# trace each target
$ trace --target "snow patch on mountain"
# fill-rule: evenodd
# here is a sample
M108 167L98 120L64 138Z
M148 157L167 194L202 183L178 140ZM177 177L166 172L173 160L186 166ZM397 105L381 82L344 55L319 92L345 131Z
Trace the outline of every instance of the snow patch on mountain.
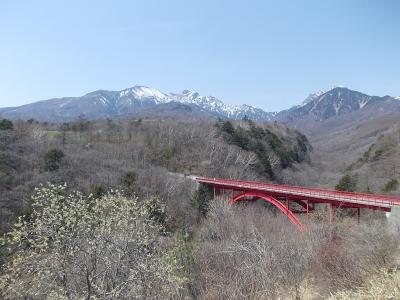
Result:
M289 110L282 112L278 114L278 119L290 121L304 119L311 115L312 120L321 121L334 117L354 112L360 110L364 110L372 104L380 102L384 103L388 99L392 99L394 98L371 96L355 91L354 91L342 86L337 86L330 90L325 92L320 91L316 93L310 94L301 105L293 107Z
M364 98L359 100L359 107L360 109L364 108L365 105L368 104L368 103L370 99L368 97L364 97Z
M156 89L147 87L145 86L134 86L136 87L126 89L121 91L120 90L119 96L122 97L127 97L132 96L138 99L148 99L148 98L152 99L156 101L156 103L167 103L169 98L168 95Z
M306 105L311 102L317 99L324 94L336 88L346 88L345 86L341 85L332 85L329 89L325 90L322 90L312 93L309 94L298 107L300 107ZM319 101L322 100L321 98Z
M303 101L301 105L305 105L315 100L326 92L327 91L317 91L317 92L309 94L309 96Z
M227 105L216 97L210 96L202 96L197 91L185 90L180 93L165 93L153 88L142 86L135 86L135 87L123 90L119 92L119 97L124 99L129 98L133 98L142 102L149 100L153 100L156 104L174 102L198 106L204 111L220 117L239 119L245 116L252 119L260 121L270 120L274 115L273 113L266 112L259 108L249 105L231 106Z
M311 111L315 111L317 108L319 103L323 101L325 97L327 92L322 93L320 96L316 97L313 101L312 99L313 105L313 107L309 110Z

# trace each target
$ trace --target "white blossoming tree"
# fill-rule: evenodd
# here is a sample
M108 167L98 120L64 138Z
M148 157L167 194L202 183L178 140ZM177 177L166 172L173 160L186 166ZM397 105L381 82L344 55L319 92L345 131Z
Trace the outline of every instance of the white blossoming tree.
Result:
M3 267L0 282L3 297L11 299L19 298L40 299L44 298L59 299L121 299L166 297L178 292L186 279L179 276L182 266L165 244L161 243L164 230L153 216L154 212L149 210L157 203L155 198L140 201L137 197L128 199L117 192L98 199L75 192L67 194L65 186L48 185L37 190L33 197L32 212L30 216L20 218L14 225L12 230L2 240L2 244L8 254ZM163 209L162 205L157 205L157 214Z

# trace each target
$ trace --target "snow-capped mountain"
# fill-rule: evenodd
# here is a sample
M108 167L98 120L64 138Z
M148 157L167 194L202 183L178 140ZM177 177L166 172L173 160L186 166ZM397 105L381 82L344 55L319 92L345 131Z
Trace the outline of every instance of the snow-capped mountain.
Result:
M319 97L327 91L320 91L313 93L309 94L309 96L302 102L303 103L298 106L301 106L306 105L308 103L313 101Z
M0 117L12 119L35 119L41 121L60 122L76 120L79 116L83 115L88 119L110 118L130 116L137 117L175 116L196 117L214 117L239 120L245 117L257 121L267 121L274 120L281 121L300 128L316 126L326 120L334 120L349 116L355 120L362 118L371 118L395 112L400 112L400 97L383 96L385 97L370 96L344 87L336 87L329 90L310 94L301 104L277 113L266 112L259 108L244 104L239 106L229 106L214 96L203 96L194 91L186 90L180 93L167 93L153 88L142 86L136 86L120 91L112 91L100 90L89 93L81 97L73 97L59 98L41 101L17 107L0 109Z
M274 116L274 113L269 113L253 106L244 104L240 106L230 106L225 104L220 100L212 96L201 96L198 92L187 90L185 90L181 93L163 93L155 89L139 86L127 90L121 91L121 94L131 93L135 95L139 99L153 99L158 104L162 103L177 102L185 104L194 105L199 107L205 112L214 114L215 116L233 119L242 119L245 115L249 118L260 121L269 120Z
M319 126L323 121L345 121L350 121L364 119L370 119L379 116L396 112L400 112L400 102L394 98L389 96L380 97L376 96L371 96L343 87L336 87L328 91L312 94L300 105L280 112L276 115L276 119L300 128L307 128Z
M89 93L81 97L77 97L59 98L36 102L18 107L2 109L0 112L3 117L14 119L28 119L32 118L43 121L67 121L75 119L82 114L89 119L93 119L131 115L135 115L139 116L144 113L157 115L157 109L162 110L163 114L180 114L175 110L184 108L186 112L192 112L192 114L233 119L242 119L245 115L250 119L257 121L262 121L271 120L275 114L263 111L263 110L249 105L233 106L226 105L220 100L212 96L203 96L198 93L193 91L185 90L181 93L166 93L153 88L142 86L134 86L134 87L118 91L109 91L101 90ZM177 103L182 104L179 106L170 104Z
M309 95L298 107L303 106L315 100L327 92L336 88L346 88L345 86L339 85L335 85L330 88L331 89L326 90L322 90L309 94Z

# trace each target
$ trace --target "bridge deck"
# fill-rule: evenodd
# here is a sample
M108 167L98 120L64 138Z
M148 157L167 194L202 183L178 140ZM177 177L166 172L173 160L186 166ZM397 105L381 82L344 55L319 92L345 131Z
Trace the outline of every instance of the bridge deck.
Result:
M400 197L385 195L370 194L338 191L316 188L309 188L297 186L280 185L257 182L247 181L231 180L216 178L196 177L196 180L200 183L211 185L221 189L226 189L246 191L262 191L272 193L281 196L295 197L299 199L303 197L312 201L318 202L318 201L327 203L332 202L338 202L346 204L363 205L389 209L394 206L400 206Z

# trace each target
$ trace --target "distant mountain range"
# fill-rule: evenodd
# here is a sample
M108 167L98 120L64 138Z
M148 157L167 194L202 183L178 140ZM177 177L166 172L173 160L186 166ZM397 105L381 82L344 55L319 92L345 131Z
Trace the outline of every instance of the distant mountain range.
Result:
M266 112L261 109L246 104L239 106L230 106L225 104L220 100L211 96L202 96L196 92L185 90L181 93L165 93L155 89L143 86L136 86L120 91L111 91L101 90L89 93L81 97L75 97L59 98L41 101L17 107L0 109L0 113L3 117L13 119L29 119L31 118L42 121L52 121L52 122L76 120L80 115L84 115L88 119L109 118L127 116L139 116L143 115L150 116L155 116L161 113L163 115L179 115L182 111L198 116L210 116L231 119L241 119L245 116L256 121L261 121L270 120L274 117L275 113Z
M394 113L400 111L400 97L383 96L385 97L371 96L343 87L336 87L329 90L311 94L299 105L280 112L268 112L250 105L232 106L227 105L217 98L210 96L203 96L193 91L185 90L181 93L165 93L153 88L142 86L136 86L120 91L111 91L101 90L89 93L81 97L71 97L50 99L16 107L0 109L0 114L3 118L16 119L35 119L40 121L61 122L75 120L83 115L87 119L112 118L116 117L169 116L192 116L215 117L238 120L245 117L257 121L269 121L276 120L298 128L311 130L317 127L323 127L325 123L339 122L346 119L366 119Z

